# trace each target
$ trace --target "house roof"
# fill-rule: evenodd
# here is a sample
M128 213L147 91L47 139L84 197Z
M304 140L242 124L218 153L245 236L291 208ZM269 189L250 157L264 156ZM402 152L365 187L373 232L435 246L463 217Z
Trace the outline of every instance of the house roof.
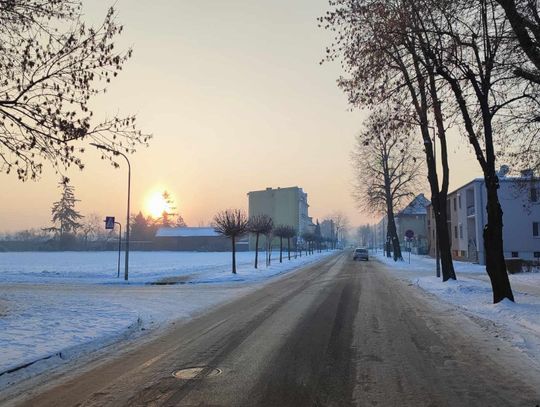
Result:
M427 207L431 202L425 197L423 193L418 195L403 209L398 213L398 216L403 215L427 215Z
M211 227L175 227L173 228L159 228L156 233L155 237L210 237L221 236Z

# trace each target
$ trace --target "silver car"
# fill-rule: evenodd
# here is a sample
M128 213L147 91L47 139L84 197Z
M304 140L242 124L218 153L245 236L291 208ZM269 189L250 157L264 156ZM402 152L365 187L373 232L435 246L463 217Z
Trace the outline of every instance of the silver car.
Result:
M364 260L369 261L369 253L367 249L363 248L358 248L354 250L353 260Z

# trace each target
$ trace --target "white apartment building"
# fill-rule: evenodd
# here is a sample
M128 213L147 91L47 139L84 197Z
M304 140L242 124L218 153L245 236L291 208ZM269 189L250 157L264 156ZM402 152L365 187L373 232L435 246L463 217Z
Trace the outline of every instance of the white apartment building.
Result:
M504 252L505 258L540 259L540 180L536 178L510 177L500 176L499 200L503 211L503 230ZM485 264L485 255L483 235L483 229L487 222L486 202L487 198L484 178L477 178L448 194L447 206L448 218L452 255L454 259L475 262ZM428 233L430 241L430 255L435 256L435 222L432 205L428 205Z

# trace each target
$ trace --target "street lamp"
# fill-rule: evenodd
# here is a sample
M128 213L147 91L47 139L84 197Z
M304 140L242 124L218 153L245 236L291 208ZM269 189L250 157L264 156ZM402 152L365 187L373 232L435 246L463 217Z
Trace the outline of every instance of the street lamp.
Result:
M99 149L111 152L114 155L120 155L125 158L128 166L128 178L127 201L127 205L126 228L126 236L125 263L125 267L124 278L126 282L128 280L129 266L129 246L130 238L129 240L130 227L130 223L129 219L130 215L130 188L131 172L131 168L129 160L127 156L121 152L106 146L94 143L89 144Z
M121 223L117 222L113 222L119 226L119 230L118 249L118 255L117 274L117 278L121 277L120 276L120 261L121 251L122 227Z
M439 278L441 277L440 262L440 253L438 239L438 233L436 225L435 226L435 240L436 262L436 277ZM434 165L436 168L436 130L434 126L427 126L433 130L433 147ZM446 205L446 202L442 203L439 203L439 205L443 204Z

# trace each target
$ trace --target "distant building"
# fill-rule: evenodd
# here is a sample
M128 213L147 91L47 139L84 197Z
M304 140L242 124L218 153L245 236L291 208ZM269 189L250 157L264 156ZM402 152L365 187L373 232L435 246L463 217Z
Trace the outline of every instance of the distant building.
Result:
M231 251L231 239L218 234L212 227L178 227L176 228L159 228L156 233L155 238L155 248L159 250L184 251ZM239 240L236 244L236 250L240 251L244 251L248 250L248 243L247 238Z
M263 190L248 192L249 217L264 214L268 215L273 219L274 225L288 225L294 227L298 236L307 231L312 231L314 226L311 219L308 215L308 208L307 193L303 192L302 188L296 187L277 188L277 189L267 188ZM250 235L249 244L250 251L255 249L255 237ZM261 248L265 243L264 237L259 242Z
M336 232L335 223L332 219L327 219L322 221L320 225L321 233L322 237L330 242L335 242L337 238Z
M397 232L402 248L408 248L410 246L413 253L420 254L427 254L429 246L427 223L427 208L430 202L423 193L416 196L407 206L397 213L395 217ZM414 238L409 242L406 241L405 235L407 230L411 230L414 234Z
M504 254L505 258L540 259L540 182L539 178L509 177L500 174L499 199L503 213L503 234ZM448 194L447 204L448 222L452 255L453 259L475 262L485 264L485 255L483 235L483 229L487 222L487 215L486 206L487 198L484 178L477 178ZM432 206L428 206L428 234L430 241L430 255L435 256L435 221Z

